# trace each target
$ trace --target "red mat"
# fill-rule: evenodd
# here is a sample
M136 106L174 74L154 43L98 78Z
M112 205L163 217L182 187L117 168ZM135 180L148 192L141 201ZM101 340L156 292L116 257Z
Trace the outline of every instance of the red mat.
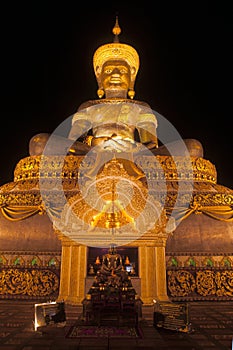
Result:
M142 333L138 327L126 326L117 327L111 326L97 326L85 325L87 326L81 325L73 325L69 330L66 335L67 338L96 338L101 337L108 338L112 337L117 338L117 337L122 338L140 338L142 337Z

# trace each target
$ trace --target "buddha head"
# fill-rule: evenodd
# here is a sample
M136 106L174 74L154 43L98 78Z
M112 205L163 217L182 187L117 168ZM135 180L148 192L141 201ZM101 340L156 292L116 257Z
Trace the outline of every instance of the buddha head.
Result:
M139 66L139 57L137 51L131 46L126 44L120 43L118 37L121 32L118 22L118 18L116 18L116 23L113 29L113 34L115 35L114 42L100 46L95 52L93 58L93 64L95 73L99 88L97 92L100 99L105 95L106 98L127 98L127 94L132 100L135 94L134 89L134 85Z

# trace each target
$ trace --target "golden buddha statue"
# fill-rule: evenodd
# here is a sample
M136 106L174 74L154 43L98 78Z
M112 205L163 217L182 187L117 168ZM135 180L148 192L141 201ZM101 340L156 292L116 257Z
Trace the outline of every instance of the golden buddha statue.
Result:
M121 255L117 253L116 249L115 249L112 245L107 253L103 255L102 265L100 271L100 273L110 275L120 274L122 270L123 266L122 263L122 259Z
M70 139L77 140L77 136L81 134L85 142L90 146L102 145L104 150L109 149L115 149L118 151L123 151L128 147L140 143L145 145L150 149L157 147L157 139L156 135L157 121L156 117L148 104L133 100L135 94L134 89L134 85L139 66L139 57L137 52L132 46L125 44L119 42L119 35L121 31L118 22L118 18L112 31L115 36L114 42L100 46L95 52L93 58L93 62L94 70L98 84L98 93L99 100L88 101L82 104L72 118L72 127L69 136Z
M131 152L142 150L142 145L148 149L155 155L168 155L172 152L173 155L184 155L183 141L185 145L185 149L190 155L202 157L203 151L201 143L194 139L180 140L164 145L158 146L157 131L157 119L155 114L148 104L142 101L134 100L135 93L134 86L139 66L139 57L137 51L131 46L127 44L119 42L119 35L121 30L116 17L116 22L112 31L114 35L114 42L105 44L97 48L93 56L93 66L98 85L97 93L99 98L98 100L90 100L81 104L76 113L72 116L71 127L68 135L69 145L67 148L67 154L79 155L86 154L97 145L98 147L98 152L107 150L121 152ZM29 144L29 152L31 156L37 155L41 155L50 137L50 134L42 133L32 137ZM45 153L54 155L57 151L51 142ZM62 137L53 135L55 141L66 144L66 139Z

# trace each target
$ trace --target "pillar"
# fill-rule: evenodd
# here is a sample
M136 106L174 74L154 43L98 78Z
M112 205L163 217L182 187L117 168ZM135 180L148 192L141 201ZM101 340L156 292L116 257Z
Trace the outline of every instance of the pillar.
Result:
M62 236L62 258L61 262L60 283L58 301L64 300L67 304L81 305L82 301L85 297L85 281L86 275L87 253L87 247L74 242Z
M169 301L167 294L166 272L166 264L165 251L165 247L163 246L156 246L155 248L154 246L155 252L155 262L154 266L155 280L155 287L154 285L155 290L155 294L154 299L157 301Z
M166 269L165 250L165 246L139 246L139 276L141 280L141 298L145 306L146 305L153 305L155 301L170 301L167 295L166 276Z

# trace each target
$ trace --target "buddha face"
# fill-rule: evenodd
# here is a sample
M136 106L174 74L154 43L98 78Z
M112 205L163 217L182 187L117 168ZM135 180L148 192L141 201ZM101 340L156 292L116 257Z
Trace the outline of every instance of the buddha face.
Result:
M112 91L121 90L128 91L129 85L130 85L131 73L129 65L124 61L120 60L110 60L112 61L108 61L103 65L101 75L101 79L102 85L104 90L107 91L114 90Z

